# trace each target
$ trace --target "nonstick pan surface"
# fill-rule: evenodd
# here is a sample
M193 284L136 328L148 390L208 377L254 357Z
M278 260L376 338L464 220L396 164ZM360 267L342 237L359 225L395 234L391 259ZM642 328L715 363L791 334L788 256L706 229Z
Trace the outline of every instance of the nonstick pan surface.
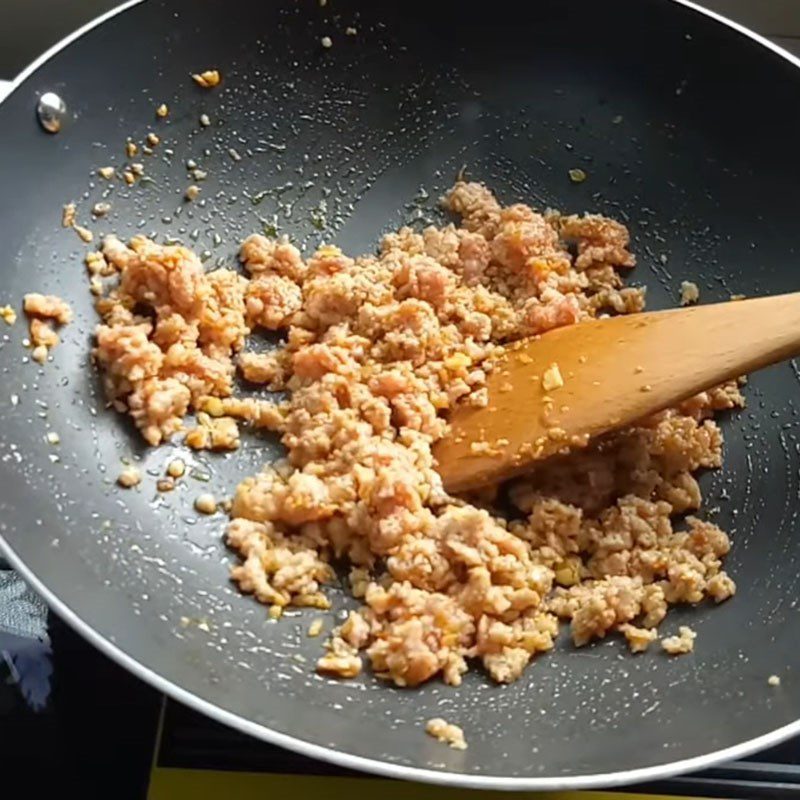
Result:
M69 300L78 315L44 369L26 360L21 323L4 331L0 351L0 528L4 552L61 615L123 665L180 700L255 736L343 765L417 780L506 789L577 787L618 784L693 769L776 742L800 730L798 495L800 488L798 369L788 363L752 376L746 411L724 419L726 467L703 477L707 514L732 534L734 548L726 563L740 590L723 606L675 610L666 625L689 624L699 632L695 654L671 660L656 651L634 658L614 639L575 651L566 643L534 663L516 684L498 688L476 671L457 689L433 683L409 692L384 685L367 675L349 683L327 680L312 671L321 642L305 635L314 611L271 622L263 608L228 585L222 519L197 519L191 501L208 488L221 496L279 451L273 442L252 438L234 455L195 459L194 480L170 496L121 491L114 482L123 458L135 458L155 476L181 445L147 450L123 419L105 408L88 356L95 319L82 261L85 248L73 232L60 229L61 206L74 199L85 216L107 188L96 168L124 163L124 142L157 130L163 142L145 164L152 182L112 188L112 214L92 226L95 235L148 233L181 239L203 253L209 264L234 264L238 241L251 232L275 228L307 246L333 239L349 252L370 252L382 229L437 218L436 199L463 165L507 201L609 214L629 224L639 262L632 280L647 284L649 308L674 306L681 280L697 281L705 302L798 289L800 73L791 58L687 6L666 0L624 0L488 4L481 8L450 0L385 4L310 0L184 3L150 0L106 19L32 70L0 108L0 233L4 302L18 303L27 291L53 292ZM43 91L57 91L69 106L69 120L55 137L39 130L33 108ZM470 748L458 753L423 734L424 721L439 715L464 727ZM185 205L187 158L208 170L201 201ZM211 93L194 86L189 75L213 66L223 71L223 85ZM588 172L585 183L571 184L567 172L577 166ZM157 121L153 110L164 101L171 109L167 121ZM348 606L342 592L333 591L335 610ZM45 437L51 429L61 437L55 448Z

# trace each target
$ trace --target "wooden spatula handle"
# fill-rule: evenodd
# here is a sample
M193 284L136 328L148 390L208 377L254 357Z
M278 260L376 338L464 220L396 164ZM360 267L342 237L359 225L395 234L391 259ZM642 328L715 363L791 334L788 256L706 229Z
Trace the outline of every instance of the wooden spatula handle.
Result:
M602 433L629 424L720 383L800 353L800 292L786 295L609 318L562 328L508 347L505 360L489 377L489 407L482 409L462 409L453 415L451 436L437 444L434 452L447 489L455 491L478 487L523 471L533 459L547 456ZM545 372L555 364L564 386L545 388Z

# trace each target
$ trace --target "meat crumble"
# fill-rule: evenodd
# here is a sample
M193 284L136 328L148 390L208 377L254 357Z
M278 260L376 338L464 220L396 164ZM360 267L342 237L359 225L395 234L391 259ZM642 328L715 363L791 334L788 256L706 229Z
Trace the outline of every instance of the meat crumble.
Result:
M457 686L471 663L479 662L497 683L516 681L534 656L554 647L560 625L568 622L575 647L618 632L636 653L651 645L670 605L726 600L736 589L721 565L731 545L724 531L694 515L702 501L696 471L722 466L722 435L713 414L744 404L736 382L713 389L567 456L543 463L507 488L516 513L509 518L494 507L494 492L457 499L444 492L431 447L448 432L448 413L461 404L487 405L486 377L505 342L609 314L636 313L644 308L644 289L623 286L622 274L635 265L625 226L604 216L540 213L523 203L503 206L483 184L458 181L443 200L461 223L385 235L377 254L352 258L333 245L322 245L307 259L287 240L254 235L244 241L239 254L246 276L228 268L206 272L192 250L136 237L127 246L110 236L88 268L96 275L118 275L96 301L100 317L94 355L112 405L131 416L147 442L154 446L180 433L193 448L232 449L239 445L239 424L280 433L287 456L241 482L234 496L226 541L241 557L231 574L240 589L268 606L275 620L286 606L330 607L324 588L333 578L333 561L350 564L350 586L363 605L332 633L317 669L327 674L354 678L367 663L375 674L400 686L415 686L437 676ZM278 401L235 396L235 371L251 383L289 397ZM249 334L259 330L283 332L286 341L268 353L247 350ZM692 648L684 635L677 644L661 642L668 653ZM195 411L199 425L186 433L185 416ZM555 387L564 381L556 365L548 365Z

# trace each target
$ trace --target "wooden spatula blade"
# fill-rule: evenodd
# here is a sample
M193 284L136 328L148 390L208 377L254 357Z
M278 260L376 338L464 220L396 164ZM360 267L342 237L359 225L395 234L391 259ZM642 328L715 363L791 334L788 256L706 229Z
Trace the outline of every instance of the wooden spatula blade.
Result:
M464 407L453 415L450 434L433 449L447 490L455 492L481 487L526 471L532 462L586 444L591 438L629 424L727 380L800 353L800 293L660 312L652 312L583 322L509 345L488 380L489 404L483 409Z

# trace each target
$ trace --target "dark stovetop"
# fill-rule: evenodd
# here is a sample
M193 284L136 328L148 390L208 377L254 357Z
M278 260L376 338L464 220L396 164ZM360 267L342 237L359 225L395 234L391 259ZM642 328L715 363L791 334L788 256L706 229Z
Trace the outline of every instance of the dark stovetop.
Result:
M0 775L20 774L33 797L43 796L35 790L57 784L60 789L79 786L82 797L107 797L111 786L116 800L145 797L157 739L159 743L155 763L161 767L178 767L188 770L214 770L305 775L342 775L342 771L235 733L171 701L165 703L162 696L96 651L51 614L48 642L20 638L0 633ZM635 789L663 794L734 798L800 798L800 738L756 756L696 775Z

